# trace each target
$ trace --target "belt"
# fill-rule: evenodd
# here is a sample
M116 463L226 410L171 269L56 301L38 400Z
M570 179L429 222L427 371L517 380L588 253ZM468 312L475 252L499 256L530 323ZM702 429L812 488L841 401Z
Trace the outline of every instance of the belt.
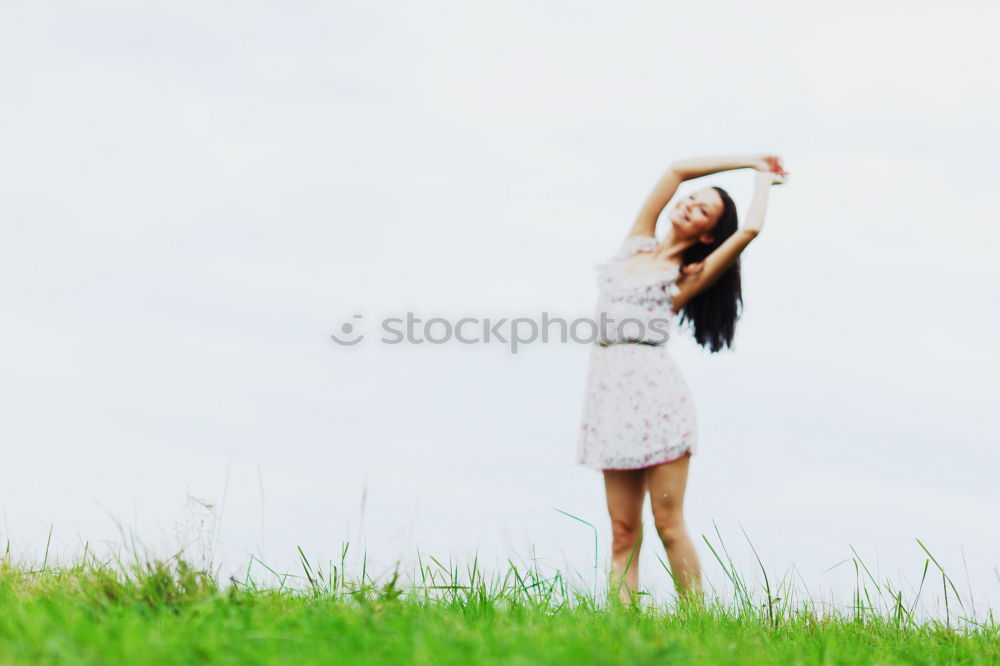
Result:
M652 346L658 346L664 344L663 342L657 342L642 340L629 340L611 341L597 340L595 343L603 347L607 347L616 344L640 344Z

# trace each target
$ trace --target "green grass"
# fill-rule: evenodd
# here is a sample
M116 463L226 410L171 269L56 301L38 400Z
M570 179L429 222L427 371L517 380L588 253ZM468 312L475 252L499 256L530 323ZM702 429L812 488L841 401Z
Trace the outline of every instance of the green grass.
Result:
M794 601L786 579L775 581L762 569L764 585L753 590L731 564L724 544L706 541L733 589L728 598L715 594L702 606L608 603L607 591L575 590L560 572L550 576L515 564L487 579L476 561L462 569L419 554L412 584L403 584L398 569L383 580L372 580L364 562L359 576L345 577L346 544L339 563L317 568L300 550L301 572L280 574L253 557L245 578L219 581L178 557L167 560L99 560L91 553L70 566L32 568L0 558L0 665L38 664L720 664L1000 664L1000 632L992 617L975 620L963 614L963 601L929 552L920 589L912 599L871 575L859 557L853 558L860 580L853 604L846 610L817 612L811 603ZM956 606L941 619L918 621L914 610L926 585L940 576L940 586ZM275 582L267 586L250 577L253 567Z

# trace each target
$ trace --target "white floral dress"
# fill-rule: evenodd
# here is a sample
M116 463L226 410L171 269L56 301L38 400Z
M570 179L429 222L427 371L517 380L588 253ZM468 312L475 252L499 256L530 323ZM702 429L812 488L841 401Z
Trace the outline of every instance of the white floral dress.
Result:
M578 437L577 463L596 469L639 469L675 460L695 451L697 444L697 424L695 408L689 388L668 349L668 344L654 345L628 343L603 346L595 343L591 349L584 404ZM677 316L672 311L672 299L679 291L676 282L680 272L676 266L654 275L633 275L625 271L624 260L638 252L652 250L659 243L655 237L628 237L610 261L599 265L597 282L600 290L597 309L598 321L604 315L611 323L598 336L607 341L626 339L662 340L670 335L653 333L654 327L675 332ZM643 323L642 329L617 325L627 317Z

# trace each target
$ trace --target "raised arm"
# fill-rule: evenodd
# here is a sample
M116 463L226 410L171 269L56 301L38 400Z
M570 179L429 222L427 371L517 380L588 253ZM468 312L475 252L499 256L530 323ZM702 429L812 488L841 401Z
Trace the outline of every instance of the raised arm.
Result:
M701 270L683 277L677 284L679 292L673 299L673 309L677 313L695 296L713 285L737 260L742 252L762 229L766 213L769 192L772 185L784 183L786 178L781 174L771 171L758 171L755 175L756 186L751 205L744 224L701 262Z
M644 203L628 236L640 236L653 237L660 214L675 194L680 184L684 181L727 170L755 167L765 156L765 154L749 154L690 158L675 161L661 177Z
M682 180L688 180L724 171L745 168L755 168L767 154L759 153L744 154L721 156L712 156L693 158L675 161L671 168L682 176Z

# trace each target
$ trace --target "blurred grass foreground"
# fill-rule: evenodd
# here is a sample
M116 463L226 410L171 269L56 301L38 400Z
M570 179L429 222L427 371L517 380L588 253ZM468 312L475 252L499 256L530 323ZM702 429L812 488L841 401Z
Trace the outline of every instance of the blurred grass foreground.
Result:
M477 561L460 569L418 554L419 572L403 584L398 568L387 580L373 580L363 568L359 576L345 576L344 562L316 568L299 548L301 572L281 575L259 560L255 561L277 584L265 586L251 578L218 580L178 556L165 561L140 558L100 560L87 552L73 565L32 567L12 562L9 553L0 560L0 664L465 664L1000 664L1000 633L991 613L985 618L970 618L956 589L928 552L920 589L909 597L868 575L863 561L855 560L860 582L848 609L819 611L814 603L795 601L780 581L750 588L732 566L722 545L708 544L732 586L727 597L709 594L704 604L653 605L617 602L606 585L602 592L575 590L561 573L545 577L538 570L514 565L487 580ZM923 587L933 583L953 600L943 618L919 621L915 610Z

